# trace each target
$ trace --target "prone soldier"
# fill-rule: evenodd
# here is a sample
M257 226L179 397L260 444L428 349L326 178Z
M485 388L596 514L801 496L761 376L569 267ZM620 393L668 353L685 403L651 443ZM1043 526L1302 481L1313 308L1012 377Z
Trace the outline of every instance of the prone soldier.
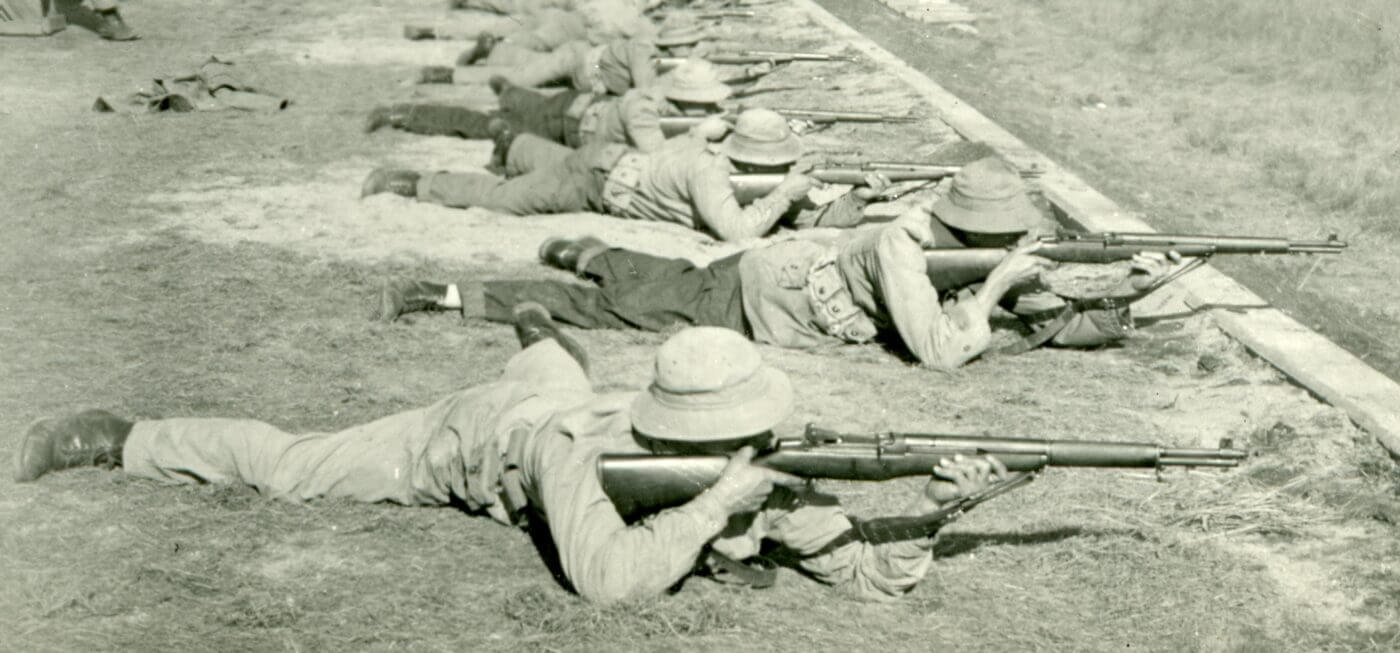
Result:
M761 343L804 349L827 344L870 342L883 330L893 331L911 354L925 366L951 370L984 353L991 344L990 318L997 306L1036 302L1022 313L1035 322L1052 320L1044 312L1066 304L1055 295L1044 297L1043 279L1060 273L1050 262L1034 255L1034 240L1011 251L978 285L946 298L930 281L923 252L926 247L967 245L947 240L954 230L973 242L982 237L1014 241L1043 218L1027 197L1019 174L997 158L986 158L962 168L947 196L928 207L916 207L890 224L867 225L832 238L792 239L759 246L700 267L686 260L662 258L606 245L597 239L550 239L541 245L541 260L596 283L589 286L555 281L465 281L454 285L391 279L382 288L376 317L387 321L414 310L453 309L494 320L509 320L508 307L525 300L549 307L557 320L582 328L665 330L679 323L726 327ZM1057 345L1092 346L1124 337L1123 316L1114 308L1077 311L1049 325L1057 330L1044 338ZM1122 297L1149 287L1170 270L1170 257L1155 254L1131 262L1129 275L1110 265L1078 265L1118 279L1111 295ZM934 217L958 225L951 229L939 226Z
M793 412L793 387L785 373L762 362L756 347L731 330L698 328L682 331L665 342L656 352L655 377L646 392L595 395L587 376L582 348L555 327L543 308L518 306L513 320L523 350L511 358L499 380L452 393L436 403L333 433L290 435L266 423L249 419L183 418L131 421L97 409L35 422L28 429L16 456L16 480L27 483L56 470L96 464L120 466L127 474L175 484L244 484L277 499L298 503L327 497L418 506L462 504L505 525L523 524L529 516L548 529L562 569L573 589L590 601L607 602L660 596L682 579L716 559L744 560L757 555L766 539L797 553L796 565L809 576L867 598L896 598L915 586L931 567L933 535L879 544L849 537L854 525L834 501L806 501L797 477L751 464L755 449L768 448L775 428ZM624 522L600 483L597 461L603 453L649 452L682 454L723 454L732 456L715 484L694 498L632 526ZM904 512L913 518L934 513L948 502L980 493L1007 474L994 458L958 458L933 467L933 476Z
M511 215L524 215L592 211L625 218L676 223L711 234L720 240L742 240L764 236L785 219L795 226L849 226L861 221L864 206L884 189L878 174L872 174L868 185L821 203L809 196L816 183L793 166L802 153L802 144L783 117L769 110L755 109L741 113L728 136L729 124L717 118L694 127L689 135L674 138L653 152L641 152L616 143L591 142L576 151L528 134L497 140L494 161L505 169L508 178L479 173L422 173L410 170L382 168L371 173L364 182L362 196L388 192L456 208L479 207ZM736 173L766 173L783 175L781 182L763 196L741 206L729 177Z

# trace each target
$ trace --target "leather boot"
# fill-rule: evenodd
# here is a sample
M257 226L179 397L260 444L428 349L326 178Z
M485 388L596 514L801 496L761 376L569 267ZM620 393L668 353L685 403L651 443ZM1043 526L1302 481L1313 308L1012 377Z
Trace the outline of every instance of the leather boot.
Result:
M102 39L114 41L125 41L136 40L140 38L124 21L116 8L107 10L100 10L96 12L98 20L96 31Z
M500 39L489 33L482 33L477 38L473 47L460 53L455 62L457 66L470 66L488 57Z
M408 40L433 40L437 38L436 30L430 26L421 26L405 25L403 31L404 38Z
M488 80L488 85L498 98L507 89L516 86L507 77L498 74L491 76Z
M405 197L416 197L417 187L421 174L415 171L390 168L378 168L371 172L362 184L362 198L381 193L390 192Z
M429 310L449 310L440 304L446 299L448 290L446 285L397 277L385 279L381 286L379 302L371 318L381 322L392 322L404 314Z
M589 366L585 350L576 341L561 332L547 309L542 305L535 302L524 302L515 306L512 312L515 331L523 349L545 339L554 339L582 368L587 374Z
M590 259L610 247L603 241L590 235L575 239L560 237L551 237L542 242L538 251L539 257L546 265L580 275Z
M417 81L421 84L453 84L454 68L450 66L426 66L420 69L419 76Z
M384 127L403 128L407 122L412 112L412 105L406 104L375 107L368 116L364 129L365 133L372 133Z
M16 455L16 482L32 481L49 472L81 466L95 465L118 466L122 465L122 450L134 423L103 410L88 410L70 416L38 420L30 425Z
M493 142L493 148L488 165L489 169L502 175L506 175L506 167L510 148L518 134L514 130L507 121L499 118L493 118L488 124L487 128Z

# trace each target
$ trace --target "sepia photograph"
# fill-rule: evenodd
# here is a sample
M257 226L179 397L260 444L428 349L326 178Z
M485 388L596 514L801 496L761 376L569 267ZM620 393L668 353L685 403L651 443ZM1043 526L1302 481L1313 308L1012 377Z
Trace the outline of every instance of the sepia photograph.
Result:
M0 611L0 651L1018 651L1400 651L1400 1L1364 0L0 0L0 350Z

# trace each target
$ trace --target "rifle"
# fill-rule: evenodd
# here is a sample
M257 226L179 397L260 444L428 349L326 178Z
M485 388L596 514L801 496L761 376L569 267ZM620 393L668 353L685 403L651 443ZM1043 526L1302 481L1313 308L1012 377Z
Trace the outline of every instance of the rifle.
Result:
M805 174L821 183L860 186L866 185L866 175L878 171L892 182L919 181L935 181L956 174L961 166L945 166L927 165L916 168L875 170L856 167L824 167L814 168ZM786 175L779 173L730 174L730 181L735 193L736 199L742 206L769 194L781 181Z
M695 14L696 18L701 19L706 19L743 18L752 18L756 16L756 12L752 11L730 10L714 10L710 11L702 11Z
M914 122L919 119L909 116L898 116L859 111L835 111L800 109L779 109L772 110L788 119L804 121L822 125L828 125L841 122L876 123L907 123ZM661 117L659 121L662 130L667 138L684 133L707 118L713 116L733 122L732 114L727 113L706 115Z
M1323 240L1294 240L1283 238L1147 233L1121 233L1113 232L1091 233L1062 232L1053 236L1041 236L1041 247L1034 254L1056 262L1077 263L1104 263L1131 259L1136 253L1175 251L1194 260L1157 282L1154 288L1164 285L1203 264L1213 255L1265 254L1274 255L1315 254L1338 254L1348 246L1334 234ZM984 279L1006 255L1008 250L993 248L949 248L925 250L928 276L938 289L959 288Z
M802 437L779 438L774 446L754 460L754 464L813 480L882 481L911 476L926 476L944 457L992 455L1002 462L1009 471L1035 474L1047 466L1115 468L1160 468L1177 466L1234 467L1247 457L1247 452L1231 448L1228 439L1217 449L1169 448L1151 443L1136 443L985 437L967 435L886 433L847 434L807 425ZM597 464L602 488L625 520L632 521L667 508L683 504L715 483L728 461L726 456L626 454L603 454ZM1009 480L1020 484L1030 479L1013 477Z
M746 50L736 52L707 54L701 58L715 65L746 65L764 63L782 64L796 61L815 62L854 62L858 60L854 56L809 52L768 51L766 50ZM686 58L678 57L662 57L657 59L656 67L658 72L664 73L678 66Z

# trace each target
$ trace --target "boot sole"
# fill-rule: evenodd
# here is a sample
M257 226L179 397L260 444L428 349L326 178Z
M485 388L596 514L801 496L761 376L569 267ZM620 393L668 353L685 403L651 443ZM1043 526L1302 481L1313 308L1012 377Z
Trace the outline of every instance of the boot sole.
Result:
M57 418L43 418L33 422L27 427L24 438L15 456L15 482L32 482L51 470L52 458L52 444L51 429Z

